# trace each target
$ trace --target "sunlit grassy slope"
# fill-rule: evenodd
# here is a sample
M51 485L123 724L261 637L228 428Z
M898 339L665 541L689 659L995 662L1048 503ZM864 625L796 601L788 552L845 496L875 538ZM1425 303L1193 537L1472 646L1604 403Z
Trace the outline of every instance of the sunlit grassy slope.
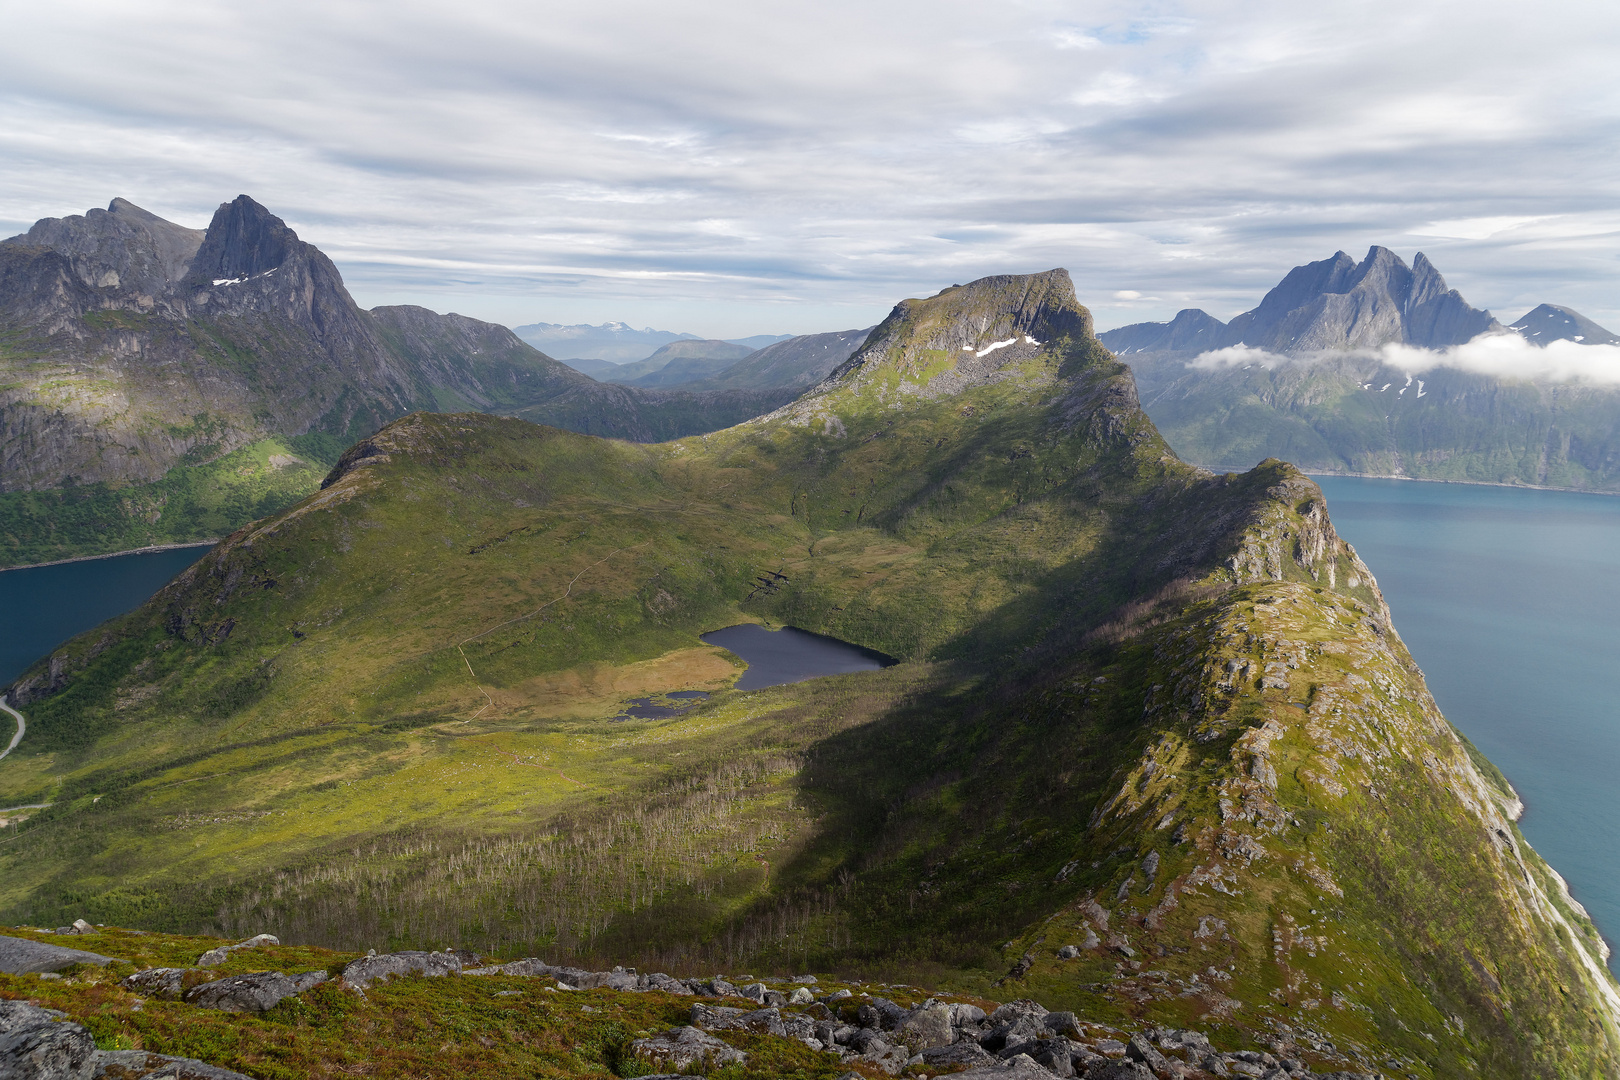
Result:
M1264 1030L1285 1022L1432 1076L1613 1073L1617 998L1591 925L1512 827L1506 782L1476 759L1435 709L1366 568L1334 533L1316 486L1275 460L1241 476L1204 474L1177 461L1137 406L1129 372L1099 345L1064 273L986 280L901 305L836 378L778 413L724 432L652 446L605 441L482 415L409 416L348 451L327 488L288 512L238 532L139 611L74 642L15 688L32 721L27 741L0 769L0 804L54 803L0 835L0 917L254 931L342 947L450 943L681 966L740 964L926 972L931 983L983 989L1027 953L1004 989L1109 1013ZM728 688L739 668L698 634L750 618L831 633L904 659L896 668L745 693ZM626 698L693 688L716 693L674 720L614 722ZM1054 953L1090 932L1098 946L1072 961Z
M118 486L103 483L0 494L0 566L18 566L168 543L182 543L229 534L247 520L278 513L313 493L343 447L335 440L318 434L284 439L263 439L206 463L177 465L156 482Z

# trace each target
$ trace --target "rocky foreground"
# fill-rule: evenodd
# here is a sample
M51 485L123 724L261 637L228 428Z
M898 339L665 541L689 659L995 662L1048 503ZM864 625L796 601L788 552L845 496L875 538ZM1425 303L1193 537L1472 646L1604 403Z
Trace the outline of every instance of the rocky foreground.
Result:
M1082 1077L1092 1080L1181 1080L1211 1076L1298 1080L1313 1077L1376 1077L1378 1073L1343 1071L1351 1063L1326 1043L1280 1037L1266 1050L1219 1048L1205 1032L1154 1027L1129 1032L1025 999L1002 1003L923 996L913 987L852 984L830 989L812 975L740 984L724 977L684 978L623 968L596 972L529 959L490 965L468 951L373 953L324 970L225 972L219 968L280 944L271 934L208 949L189 967L150 967L120 977L114 985L146 1001L174 1002L217 1013L267 1014L317 987L333 987L362 1001L379 986L401 979L492 979L532 981L543 994L590 994L589 1014L609 1008L616 995L657 994L694 999L682 1024L629 1041L615 1069L621 1075L705 1075L722 1069L732 1076L773 1040L790 1040L824 1056L827 1071L859 1076ZM133 1049L100 1049L92 1031L65 1012L20 1000L0 1000L0 1077L39 1080L174 1078L178 1080L229 1080L247 1075L188 1058ZM0 937L0 969L50 982L121 961L92 952L17 938ZM523 996L523 990L503 989L496 996ZM96 932L84 923L68 932Z

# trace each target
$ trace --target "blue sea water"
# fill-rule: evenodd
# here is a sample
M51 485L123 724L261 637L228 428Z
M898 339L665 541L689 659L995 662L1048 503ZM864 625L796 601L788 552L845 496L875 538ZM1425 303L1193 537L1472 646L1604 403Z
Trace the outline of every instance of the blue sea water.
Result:
M1472 485L1318 476L1337 532L1355 546L1383 589L1395 622L1445 715L1508 776L1527 806L1520 827L1535 848L1561 874L1612 945L1620 929L1620 497Z
M183 569L200 559L210 547L197 546L0 572L0 688L4 686L60 644L110 618L136 608Z

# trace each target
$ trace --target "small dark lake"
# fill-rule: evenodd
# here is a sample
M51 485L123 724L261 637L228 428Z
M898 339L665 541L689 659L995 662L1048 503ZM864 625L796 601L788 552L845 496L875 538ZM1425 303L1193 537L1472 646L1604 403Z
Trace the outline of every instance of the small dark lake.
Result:
M745 661L749 667L735 685L737 689L748 690L801 681L815 677L883 668L899 662L884 654L833 638L790 627L772 631L755 624L740 624L702 635L702 641L729 650Z
M113 617L138 607L162 586L209 551L209 545L2 571L0 576L0 688L8 684L32 664L65 641Z
M645 719L668 719L682 714L710 696L705 691L675 691L661 695L631 699L620 715L612 718L616 720Z

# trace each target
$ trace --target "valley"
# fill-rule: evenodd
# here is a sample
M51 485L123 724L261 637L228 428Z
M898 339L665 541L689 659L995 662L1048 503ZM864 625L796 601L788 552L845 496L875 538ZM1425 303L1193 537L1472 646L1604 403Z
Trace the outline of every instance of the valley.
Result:
M964 992L1027 996L1113 1024L1218 1025L1249 1036L1301 1018L1336 1041L1399 1057L1415 1074L1493 1076L1601 1072L1614 1057L1620 1004L1596 930L1517 830L1514 791L1438 712L1367 568L1334 530L1317 485L1281 460L1221 476L1182 463L1139 406L1131 373L1101 345L1065 271L984 279L901 304L829 378L787 405L741 425L652 444L613 441L480 413L411 413L346 449L317 494L233 534L141 608L73 641L9 688L30 732L0 771L0 804L53 803L0 835L0 919L50 925L77 919L243 936L266 928L326 948L449 946L693 971L706 967L872 971ZM800 627L887 654L895 666L754 690L737 689L738 665L701 635L746 622ZM677 717L617 720L624 699L679 691L711 695Z

